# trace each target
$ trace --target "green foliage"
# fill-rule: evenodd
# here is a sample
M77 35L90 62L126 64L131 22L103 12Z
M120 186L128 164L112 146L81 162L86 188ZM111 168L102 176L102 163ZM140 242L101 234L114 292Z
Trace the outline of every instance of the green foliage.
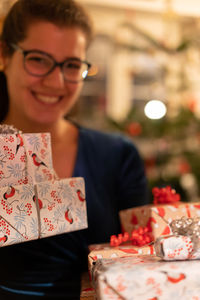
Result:
M144 161L148 161L148 159L153 159L155 166L152 167L157 169L157 176L151 176L151 170L147 173L149 182L150 191L155 186L159 187L169 185L173 187L181 196L182 201L190 201L187 192L181 183L181 177L188 172L193 175L198 185L198 189L200 190L200 150L199 152L200 144L200 120L195 116L193 112L185 108L180 109L179 113L173 118L167 117L157 120L149 120L144 114L143 109L133 108L124 122L118 123L109 119L107 120L111 128L117 130L129 135L137 144L141 153L145 151L141 148L143 143L140 144L140 141L145 141L151 143L158 144L158 147L155 147L154 156L153 158L151 157L152 153L144 157ZM141 127L141 134L136 136L127 130L128 126L133 123L139 123ZM174 160L180 164L180 171L174 171L174 174L166 175L165 171L169 165L173 163ZM186 170L181 170L182 161L186 162ZM162 141L167 147L159 147L159 141Z

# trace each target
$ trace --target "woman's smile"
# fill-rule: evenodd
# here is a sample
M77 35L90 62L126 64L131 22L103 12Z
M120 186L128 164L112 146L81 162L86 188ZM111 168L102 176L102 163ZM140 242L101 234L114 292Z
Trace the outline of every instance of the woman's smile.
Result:
M45 95L40 93L34 92L32 92L33 96L38 100L43 103L48 104L55 104L59 102L63 97L61 96L57 96Z

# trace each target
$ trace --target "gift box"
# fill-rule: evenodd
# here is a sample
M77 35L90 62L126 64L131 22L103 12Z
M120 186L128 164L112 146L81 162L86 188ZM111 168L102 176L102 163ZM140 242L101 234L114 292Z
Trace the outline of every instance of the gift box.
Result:
M98 260L95 266L94 275L96 278L97 286L96 284L97 299L106 300L110 299L137 300L150 300L154 299L159 300L166 300L171 299L176 300L180 299L189 300L193 299L200 300L200 261L180 261L166 262L162 261L156 256L149 256L141 255L143 256L127 257L120 257L113 259L106 259Z
M93 267L98 259L121 257L123 257L134 256L140 254L153 254L155 253L153 245L149 245L142 247L137 247L129 244L125 245L120 245L116 247L112 247L109 243L104 243L106 244L94 244L89 246L89 250L90 252L88 256L88 262L89 272L92 277L92 271Z
M56 180L54 183L46 182L35 185L25 184L26 185L11 186L12 192L10 192L10 187L4 187L0 189L0 246L6 246L11 244L40 238L49 237L49 236L77 230L87 228L86 202L80 198L80 193L85 194L84 182L83 178L71 178L69 179ZM8 189L11 196L6 199L5 195L8 193Z
M50 133L26 134L17 133L15 134L1 134L0 137L0 246L5 246L26 241L77 230L87 228L87 220L84 178L57 179L52 164Z
M55 173L53 169L51 149L51 141L49 133L43 133L27 134L18 133L14 134L0 134L0 187L11 185L28 184L38 183L46 181L52 181L55 177Z
M172 220L180 218L184 216L192 218L192 217L196 217L200 216L200 203L189 203L178 202L171 204L148 205L132 208L125 210L120 211L119 216L120 214L120 219L123 232L127 232L131 235L132 231L140 227L147 227L149 231L152 235L153 240L160 236L170 234L171 232L169 224Z

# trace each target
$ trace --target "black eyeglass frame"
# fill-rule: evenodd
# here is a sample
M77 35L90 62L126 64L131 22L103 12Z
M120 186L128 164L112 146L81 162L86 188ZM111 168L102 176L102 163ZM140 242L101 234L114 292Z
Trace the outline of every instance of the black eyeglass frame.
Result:
M58 62L49 54L40 50L35 50L33 49L29 50L25 50L19 46L13 43L10 43L12 44L8 44L15 50L16 50L20 51L23 55L24 59L24 68L30 75L38 77L42 77L46 76L52 72L57 66L59 67L63 75L63 77L67 82L76 83L83 81L86 79L87 75L82 79L78 80L70 80L66 79L63 71L63 67L66 62L71 61L75 61L81 63L83 63L87 65L87 69L86 71L88 72L92 65L88 62L84 60L80 60L79 58L69 58L60 63ZM51 68L47 73L41 75L37 74L37 75L32 73L26 68L25 59L28 54L30 54L31 53L36 53L44 55L51 59L54 63Z

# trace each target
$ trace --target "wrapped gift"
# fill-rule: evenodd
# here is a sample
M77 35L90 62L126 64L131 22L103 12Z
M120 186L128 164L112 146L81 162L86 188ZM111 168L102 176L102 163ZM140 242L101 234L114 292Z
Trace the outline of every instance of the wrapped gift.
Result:
M49 133L23 134L19 132L13 133L4 133L0 134L0 246L5 246L17 243L72 231L87 228L87 219L84 182L83 178L58 179L55 174L52 163L51 142Z
M140 227L147 227L152 234L152 238L155 240L157 237L170 234L171 232L169 224L172 220L180 218L183 216L188 217L195 217L200 216L200 203L190 203L176 202L178 203L169 204L147 205L120 211L120 217L122 229L124 232L128 232L131 236L132 231Z
M0 187L11 185L27 184L31 184L38 183L46 181L51 181L55 178L55 174L53 168L52 161L51 148L51 144L50 133L23 134L18 132L14 134L0 134Z
M152 189L153 197L153 205L147 205L129 209L123 210L119 213L123 232L126 232L131 235L135 231L140 228L140 232L142 228L148 231L152 240L155 240L157 237L170 234L171 232L169 224L172 220L181 218L182 217L187 217L191 218L200 216L200 203L186 203L180 202L180 195L176 193L176 191L169 186L161 188L155 187Z
M176 193L176 191L169 186L161 188L154 187L152 190L154 198L153 201L153 205L146 205L134 208L123 210L119 212L121 224L122 232L121 236L112 236L112 243L118 245L124 242L124 240L130 241L134 245L139 246L143 246L155 241L158 237L167 235L172 234L170 224L173 220L177 220L181 218L189 218L191 219L200 215L200 203L184 203L180 201L180 195Z
M106 300L110 299L127 300L148 300L152 299L161 300L166 300L171 299L176 300L180 299L189 300L193 299L200 300L200 261L178 261L168 262L162 261L156 256L149 256L141 255L143 256L127 257L120 257L113 259L106 259L98 260L95 266L94 273L94 277L96 277L96 283L97 299Z
M127 245L120 245L116 247L112 247L109 243L104 243L106 244L94 244L89 246L89 247L90 252L88 256L88 261L89 271L91 275L93 267L98 259L106 258L125 257L130 256L134 256L140 254L153 254L155 253L153 245L148 245L144 247L137 247L129 244Z
M27 184L15 186L3 187L0 190L0 246L6 246L15 243L41 238L72 231L87 228L87 222L85 194L84 178L71 178L69 179L56 180L52 183L48 182L39 183L35 185ZM79 195L82 194L82 199Z

